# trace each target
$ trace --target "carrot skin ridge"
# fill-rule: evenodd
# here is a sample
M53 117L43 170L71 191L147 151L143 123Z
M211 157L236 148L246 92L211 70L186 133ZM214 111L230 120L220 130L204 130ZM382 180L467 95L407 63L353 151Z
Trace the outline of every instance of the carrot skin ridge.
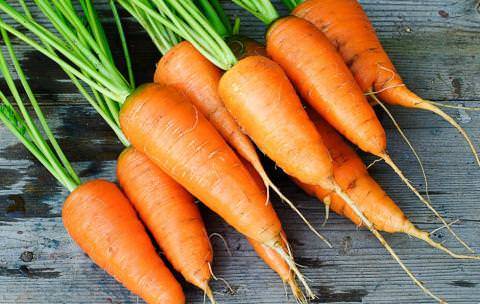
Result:
M143 225L137 217L135 212L130 203L120 190L112 183L101 180L94 180L83 184L73 191L66 200L62 210L62 218L66 229L70 235L94 262L120 282L127 288L144 299L148 304L185 303L185 299L182 288L157 254L147 234Z

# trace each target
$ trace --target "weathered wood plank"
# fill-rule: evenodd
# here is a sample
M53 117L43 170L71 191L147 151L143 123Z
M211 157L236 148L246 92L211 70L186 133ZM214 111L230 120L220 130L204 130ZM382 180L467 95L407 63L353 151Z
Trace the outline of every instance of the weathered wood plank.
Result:
M1 125L0 127L0 256L0 303L137 303L137 299L92 263L69 238L62 225L60 215L62 203L67 194ZM388 0L364 0L364 4L389 52L410 86L427 98L474 105L479 98L480 63L478 59L480 16L475 10L475 1L433 0L412 1ZM323 231L336 247L328 249L313 236L290 210L275 199L275 205L293 245L299 263L308 267L305 271L320 298L318 302L345 303L432 303L408 279L369 233L357 229L346 220L333 215ZM429 177L432 200L441 213L449 219L463 219L456 229L479 251L480 208L478 204L480 175L466 146L454 129L432 114L394 108L394 112L423 157ZM62 72L25 46L18 45L24 65L42 99L53 128L66 152L84 179L99 177L114 180L115 160L122 148L111 132L64 78ZM228 280L237 292L231 296L220 282L213 283L220 303L292 303L285 299L281 281L255 255L246 241L206 208L202 208L209 232L218 232L226 237L234 255L230 258L220 241L214 241L216 255L214 269L217 275ZM405 261L426 284L453 303L476 303L480 297L480 263L453 260L420 242L401 235L387 235L388 239ZM370 170L410 218L422 228L428 230L438 227L438 223L385 165L377 164ZM158 55L148 39L133 22L127 21L127 29L134 58L139 82L149 81ZM267 161L269 170L276 183L297 203L317 228L323 222L323 206L305 195ZM386 118L382 116L388 132L390 152L416 185L423 183L414 158ZM480 114L449 109L478 143L480 139ZM242 16L245 33L255 33L259 39L264 27L243 12L229 5L228 12ZM185 283L189 303L203 303L202 293ZM439 231L434 237L455 249L461 249L445 231ZM100 5L103 16L107 15L103 1ZM366 161L373 161L371 157L364 155Z

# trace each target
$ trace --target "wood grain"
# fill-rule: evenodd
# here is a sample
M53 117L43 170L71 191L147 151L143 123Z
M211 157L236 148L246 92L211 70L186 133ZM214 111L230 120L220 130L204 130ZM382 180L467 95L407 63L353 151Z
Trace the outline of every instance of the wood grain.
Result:
M60 215L62 203L67 194L4 128L0 126L0 291L0 303L142 303L138 299L93 264L70 239L63 228ZM477 1L435 0L363 0L364 5L389 53L410 87L426 98L457 104L478 105L480 86L480 15ZM299 263L307 267L304 271L319 297L317 303L432 303L409 280L368 232L359 230L346 220L333 214L323 232L334 244L334 249L328 249L309 232L293 212L275 198L274 203L291 240ZM462 219L455 229L476 249L480 251L480 182L480 173L462 139L453 128L432 114L393 108L394 113L423 158L429 178L432 202L449 220ZM65 151L84 180L96 177L114 179L115 160L122 148L109 129L77 93L57 67L26 46L18 43L17 49L35 90ZM209 232L217 232L226 237L234 255L229 256L222 243L214 238L216 274L231 283L235 291L232 295L220 281L212 283L220 303L294 303L285 298L283 286L275 274L258 259L245 240L216 216L202 207ZM478 303L480 298L480 263L454 260L418 241L402 235L386 235L408 266L433 290L453 303ZM370 171L414 222L427 231L440 225L385 165L377 164ZM148 38L126 13L121 14L126 20L129 45L133 55L139 83L150 80L159 55ZM287 195L296 202L317 228L323 222L323 205L305 195L265 158L269 173ZM415 159L384 115L379 113L388 133L391 154L415 185L424 186ZM480 141L480 114L456 110L448 110L467 130L478 145ZM241 16L243 32L260 39L265 28L242 11L227 3L228 14ZM443 229L433 236L459 252L461 247ZM100 0L97 7L106 20L112 43L117 45L105 2ZM190 285L184 284L189 303L203 303L203 295ZM374 159L363 155L368 163Z

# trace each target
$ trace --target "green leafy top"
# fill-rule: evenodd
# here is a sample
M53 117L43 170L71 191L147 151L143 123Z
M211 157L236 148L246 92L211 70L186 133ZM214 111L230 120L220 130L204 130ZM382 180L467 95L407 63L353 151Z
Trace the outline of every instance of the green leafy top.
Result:
M20 0L24 9L23 13L16 10L4 0L0 0L0 10L9 16L15 21L20 24L39 40L36 40L25 34L3 20L0 20L0 27L22 40L59 64L62 68L75 77L81 80L105 97L106 106L110 107L114 117L119 108L113 101L123 103L128 95L133 91L133 76L130 62L127 55L127 65L129 69L129 82L116 67L105 33L94 8L92 0L79 0L80 8L76 9L71 0L34 0L37 6L54 27L55 31L48 29L32 19L24 0ZM118 23L118 16L111 0L109 0L115 15ZM123 30L119 26L120 36L123 37Z
M9 37L7 33L4 29L0 29L1 36L4 42L11 61L12 62L22 88L28 99L28 103L23 100L19 90L15 84L14 79L8 67L7 60L3 52L0 52L0 70L7 84L9 92L13 99L13 103L8 100L6 93L0 90L0 119L5 125L45 167L59 182L69 190L73 191L81 182L60 147L52 132L38 103L28 83L25 75L16 57ZM28 104L32 107L38 122L33 119L27 108Z
M226 71L236 64L237 60L219 32L218 28L222 25L228 32L228 28L223 21L224 19L213 1L203 1L197 5L191 0L117 0L120 4L136 17L139 15L138 11L141 11L144 20L150 18L149 23L161 26L193 44L203 55L213 63ZM203 6L210 10L205 14L198 8ZM153 40L159 40L161 32L153 34L158 36ZM211 24L212 19L216 19L216 27ZM153 31L151 29L148 34L152 35ZM168 47L164 49L168 52Z
M231 0L235 3L248 11L264 23L269 25L281 16L279 14L273 5L270 0ZM285 3L292 3L298 1L292 0L284 0Z

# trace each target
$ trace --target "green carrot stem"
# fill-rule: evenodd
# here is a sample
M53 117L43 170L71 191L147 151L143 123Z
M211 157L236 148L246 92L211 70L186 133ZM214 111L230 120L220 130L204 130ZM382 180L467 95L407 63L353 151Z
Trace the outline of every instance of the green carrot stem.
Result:
M73 178L76 183L80 184L80 179L79 179L70 163L61 149L56 139L50 129L44 115L39 106L36 98L32 91L30 86L22 69L21 68L12 46L10 39L5 31L6 30L1 29L0 31L5 44L9 53L12 62L14 66L18 76L34 110L45 133L56 154L69 175Z
M281 16L279 14L273 5L270 0L232 0L232 1L246 10L263 22L264 24L269 25Z
M291 11L297 7L297 6L303 2L303 0L282 0L283 4Z
M227 22L225 24L225 20L220 17L215 7L211 4L209 0L197 0L199 4L198 4L202 9L205 16L209 22L219 35L223 37L230 36L232 32L231 26L227 18Z
M109 0L109 4L113 15L116 26L121 42L124 57L128 75L129 82L131 87L135 87L135 80L132 65L131 59L126 40L126 38L122 23L115 4L114 0Z

